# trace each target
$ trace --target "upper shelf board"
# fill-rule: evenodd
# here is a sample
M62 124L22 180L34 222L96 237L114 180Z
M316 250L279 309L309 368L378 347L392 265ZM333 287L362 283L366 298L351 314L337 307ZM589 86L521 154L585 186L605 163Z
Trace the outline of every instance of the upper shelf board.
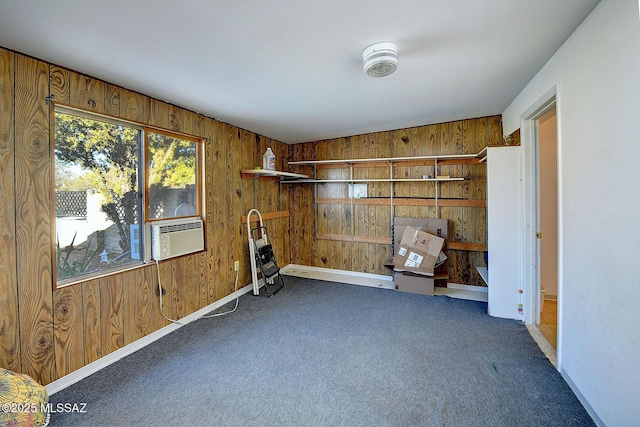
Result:
M284 180L291 179L309 179L308 175L301 174L282 171L273 170L257 169L246 169L241 171L241 173L253 175L258 176L277 176Z
M374 162L397 162L423 160L437 160L460 159L470 159L479 157L479 154L463 154L441 155L417 156L402 157L382 158L369 158L347 159L325 160L292 161L288 162L289 165L310 165L333 164L367 163Z

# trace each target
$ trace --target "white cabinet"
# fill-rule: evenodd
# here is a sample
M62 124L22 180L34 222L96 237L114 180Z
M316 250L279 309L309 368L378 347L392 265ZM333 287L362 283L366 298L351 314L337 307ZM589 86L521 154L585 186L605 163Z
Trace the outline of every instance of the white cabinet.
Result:
M522 246L521 239L521 150L520 146L506 146L504 147L488 147L487 152L487 204L488 260L488 306L489 314L496 317L522 319L518 309L520 303Z

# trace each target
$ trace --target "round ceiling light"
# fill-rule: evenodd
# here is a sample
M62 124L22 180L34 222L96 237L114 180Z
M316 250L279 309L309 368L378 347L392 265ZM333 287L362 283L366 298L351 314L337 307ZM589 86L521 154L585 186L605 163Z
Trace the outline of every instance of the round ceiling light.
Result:
M366 74L372 77L383 77L391 74L397 69L398 63L398 58L397 47L394 43L388 42L378 42L367 47L362 51L363 61L363 68Z

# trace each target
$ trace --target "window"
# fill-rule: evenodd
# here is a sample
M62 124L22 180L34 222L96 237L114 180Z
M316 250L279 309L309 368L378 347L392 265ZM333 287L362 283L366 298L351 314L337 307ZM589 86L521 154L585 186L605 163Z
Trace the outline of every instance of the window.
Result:
M132 267L148 260L144 222L164 219L201 216L200 158L201 141L194 138L140 126L67 108L56 106L55 113L54 167L55 199L55 271L58 286Z
M147 160L147 211L149 220L163 219L196 216L200 211L198 172L198 158L199 141L181 136L155 130L146 132L147 142L146 146Z
M56 275L59 282L76 277L125 266L142 260L139 229L141 211L139 201L139 152L142 130L129 125L58 109L55 114L55 142L54 146L55 166L56 254Z

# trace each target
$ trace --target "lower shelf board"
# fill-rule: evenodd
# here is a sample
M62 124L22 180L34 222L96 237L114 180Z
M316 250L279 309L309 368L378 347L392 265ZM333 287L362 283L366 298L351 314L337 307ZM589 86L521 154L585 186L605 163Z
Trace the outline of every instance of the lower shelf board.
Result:
M350 241L364 243L387 244L391 245L391 238L387 237L363 236L355 236L339 234L321 233L317 233L315 237L319 240ZM487 250L486 244L482 244L459 242L447 242L446 244L448 250L477 251L483 252Z
M392 199L388 197L364 197L362 198L318 198L315 203L322 204L343 204L348 205L353 203L355 205L390 205ZM486 200L453 199L439 198L437 204L442 207L486 207ZM393 206L436 206L436 200L432 198L402 197L393 197Z

